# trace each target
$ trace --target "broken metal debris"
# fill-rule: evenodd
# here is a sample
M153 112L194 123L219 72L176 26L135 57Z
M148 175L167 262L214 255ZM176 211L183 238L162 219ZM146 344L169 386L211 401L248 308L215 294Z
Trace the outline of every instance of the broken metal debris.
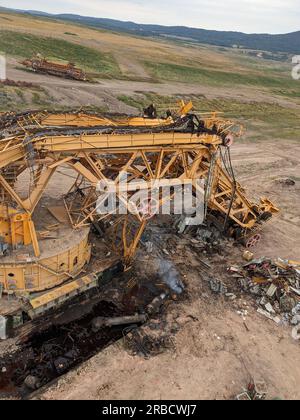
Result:
M124 337L124 344L125 348L131 355L135 356L139 356L143 357L147 359L151 356L155 356L161 353L166 350L175 350L175 344L172 338L169 333L151 334L150 328L146 329L148 330L135 328L128 331L124 330L128 333Z
M297 325L297 326L293 328L292 332L292 336L294 340L300 340L300 325Z
M251 399L247 391L242 392L244 393L239 394L236 396L236 400L241 401L250 401Z
M227 293L227 289L226 285L219 280L215 279L211 279L209 282L211 290L215 293L218 293L222 295L226 295ZM232 297L231 295L230 297Z
M223 249L229 241L229 238L228 238L222 234L222 229L216 227L212 222L206 221L208 222L202 225L203 226L198 227L196 231L193 235L194 236L190 241L193 248L199 249L205 254L211 255L216 254L222 254ZM190 227L190 231L194 229L194 227Z
M258 307L257 312L260 314L271 320L273 320L276 324L280 324L281 323L281 319L277 316L276 317L271 315L271 313L266 310L261 309L263 308L259 308Z
M151 254L153 251L153 243L150 241L149 241L145 243L145 246L148 253Z
M254 254L251 252L247 250L246 250L243 255L244 260L248 261L249 262L253 260Z
M252 261L240 267L230 267L228 270L231 274L239 282L242 289L254 295L257 299L258 308L257 312L279 324L288 322L295 326L293 333L293 338L298 337L298 330L295 329L300 325L300 262L280 259L274 260L263 257Z
M268 394L267 387L264 381L257 381L251 380L247 387L241 394L237 395L235 399L238 400L265 400Z
M291 323L291 324L296 326L297 325L300 323L300 315L296 315L292 318Z

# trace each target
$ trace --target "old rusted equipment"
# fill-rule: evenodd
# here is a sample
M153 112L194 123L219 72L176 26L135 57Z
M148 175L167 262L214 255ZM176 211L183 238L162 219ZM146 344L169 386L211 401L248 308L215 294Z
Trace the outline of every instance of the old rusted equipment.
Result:
M85 72L79 68L76 67L74 63L63 64L58 62L49 61L41 56L38 56L31 59L24 60L21 64L34 71L35 72L52 75L54 76L81 81L87 81L87 76Z

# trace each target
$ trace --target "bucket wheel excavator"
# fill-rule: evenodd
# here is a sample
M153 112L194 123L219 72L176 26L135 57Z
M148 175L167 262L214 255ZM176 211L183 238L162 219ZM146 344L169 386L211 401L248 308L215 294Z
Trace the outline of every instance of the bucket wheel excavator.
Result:
M24 320L39 318L94 288L98 287L103 275L111 266L111 261L107 261L101 272L86 274L91 256L89 233L91 225L100 233L111 240L111 247L120 253L125 268L130 265L145 229L151 218L169 201L173 200L174 194L166 197L160 191L154 203L146 199L132 200L140 190L152 188L156 185L176 185L188 180L193 191L201 190L204 206L204 217L210 217L227 234L244 243L249 247L255 244L265 223L280 212L268 198L261 198L259 203L251 202L235 178L230 159L230 149L234 136L241 136L241 127L215 113L199 115L193 112L193 105L182 101L177 112L168 111L165 117L158 118L152 106L146 109L143 117L130 117L123 115L101 115L80 111L62 113L33 111L20 114L11 112L0 115L0 294L0 337L7 338L9 326L23 324ZM63 167L68 168L76 175L72 186L64 195L61 205L65 210L67 230L61 230L59 238L51 241L36 227L43 217L36 213L48 184ZM115 200L128 210L117 214L108 208L106 212L99 212L99 206L109 200L108 189L113 187L116 196ZM26 179L26 188L17 187L21 178ZM124 187L124 175L129 183Z

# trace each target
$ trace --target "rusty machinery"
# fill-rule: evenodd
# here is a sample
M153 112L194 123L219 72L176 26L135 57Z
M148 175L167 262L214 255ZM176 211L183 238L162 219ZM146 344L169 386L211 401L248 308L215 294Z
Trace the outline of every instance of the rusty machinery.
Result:
M65 78L72 79L80 81L87 81L87 76L84 71L77 67L72 63L64 64L56 62L51 62L39 55L31 59L24 60L21 64L34 71L35 72L47 74Z
M106 214L98 215L97 208L100 194L97 188L99 181L105 185L115 184L118 201L122 201L121 174L126 173L133 185L132 194L140 188L141 181L149 186L156 180L175 181L192 180L192 188L198 188L193 182L200 179L205 181L203 191L206 209L205 214L210 217L228 234L250 246L254 245L259 238L259 231L267 221L280 212L268 198L261 198L259 203L253 203L247 197L244 190L236 180L232 168L229 149L234 135L241 135L241 127L215 113L200 115L192 112L192 103L181 102L179 111L167 114L167 118L156 118L101 115L84 112L52 113L47 112L5 113L0 116L0 236L0 283L5 293L30 293L51 290L51 298L47 297L45 303L63 298L79 288L78 276L90 259L91 252L88 237L90 224L94 224L101 230L108 228L113 245L122 255L126 267L130 264L149 220L149 214L138 210L122 215ZM65 247L44 256L32 216L52 176L61 166L67 166L77 173L74 184L64 197L64 205L75 236L70 239L64 238ZM15 186L18 179L26 171L29 175L28 194L20 194ZM32 301L38 310L43 299L39 298ZM95 278L91 278L80 284L87 288ZM159 196L158 206L162 207L165 197Z

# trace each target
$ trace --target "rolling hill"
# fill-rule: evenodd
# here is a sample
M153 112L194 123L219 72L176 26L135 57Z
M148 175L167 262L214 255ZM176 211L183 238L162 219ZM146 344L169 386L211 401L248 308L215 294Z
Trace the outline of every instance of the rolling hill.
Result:
M88 17L72 14L57 14L55 15L37 11L15 10L14 12L26 13L32 15L46 17L76 23L93 27L117 31L121 31L147 37L151 36L160 37L167 37L205 44L227 47L236 47L273 52L282 52L292 54L299 54L300 36L300 31L286 34L273 35L267 34L247 34L239 32L235 32L208 30L178 26L166 26L135 23L103 18ZM9 10L11 9L0 8L0 10Z

